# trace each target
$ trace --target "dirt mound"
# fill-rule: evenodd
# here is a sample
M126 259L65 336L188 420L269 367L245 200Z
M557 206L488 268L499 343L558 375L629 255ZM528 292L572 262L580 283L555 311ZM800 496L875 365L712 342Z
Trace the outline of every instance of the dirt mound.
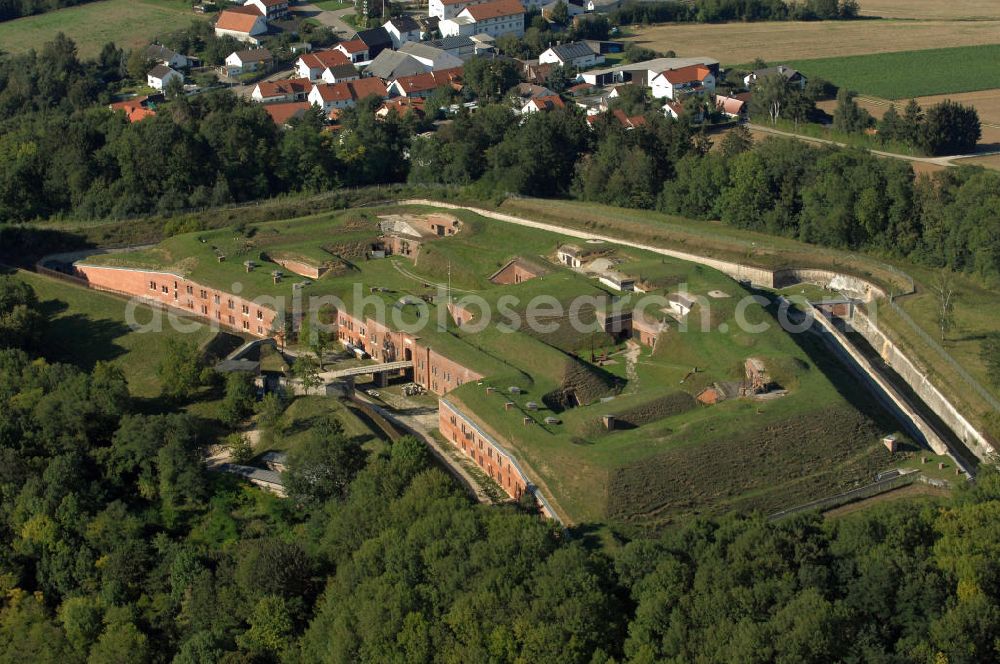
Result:
M571 356L567 356L560 381L561 387L543 396L543 403L552 410L558 412L577 406L591 403L603 397L618 393L624 385L624 381L620 378Z
M696 399L686 392L678 391L661 396L618 413L614 413L615 421L615 428L625 429L638 427L692 410L697 404Z

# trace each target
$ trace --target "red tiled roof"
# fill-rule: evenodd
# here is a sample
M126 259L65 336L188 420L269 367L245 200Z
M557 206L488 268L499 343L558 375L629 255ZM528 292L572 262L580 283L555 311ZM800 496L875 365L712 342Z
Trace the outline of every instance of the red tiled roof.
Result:
M451 68L396 78L393 82L408 94L432 90L447 85L453 85L457 82L461 81L462 67Z
M462 12L468 12L475 21L479 21L507 16L522 14L525 12L524 6L517 0L492 0L484 3L469 6Z
M109 107L112 111L123 111L127 119L130 123L135 123L152 116L156 115L155 111L147 108L142 105L146 100L147 96L141 96L125 101L112 103Z
M684 114L684 107L682 103L674 101L667 101L665 105L671 109L678 117Z
M743 112L745 105L745 101L735 98L720 95L716 97L716 106L725 113L732 115L738 115Z
M395 110L401 117L410 113L414 113L422 117L424 114L424 100L419 98L414 99L408 98L398 98L384 102L382 106L376 111L376 115L380 117L387 115L390 111Z
M352 54L364 51L368 49L368 45L360 39L354 39L349 41L337 44L335 48L338 50L342 49L348 53Z
M708 68L702 65L692 65L662 72L667 81L674 85L703 81L711 72Z
M621 125L626 129L630 129L645 125L646 121L644 116L639 115L630 117L625 114L621 109L615 109L612 114Z
M312 83L307 78L297 78L271 82L267 81L260 82L257 86L263 98L304 93L310 91Z
M528 103L532 103L540 110L551 110L557 108L564 108L565 105L561 98L557 95L551 95L547 96L544 96L532 98Z
M385 97L387 93L385 85L380 79L370 77L352 81L329 84L321 84L315 86L324 101L331 102L362 99L371 95Z
M285 124L292 118L302 112L306 111L311 108L311 103L303 101L301 102L290 102L264 105L265 110L276 124L280 126Z
M351 60L341 51L332 49L319 51L302 55L300 58L309 68L324 69L343 64L349 64Z
M219 29L228 30L238 32L249 33L253 28L260 15L258 12L254 14L241 11L237 9L229 10L228 9L221 12L215 27Z

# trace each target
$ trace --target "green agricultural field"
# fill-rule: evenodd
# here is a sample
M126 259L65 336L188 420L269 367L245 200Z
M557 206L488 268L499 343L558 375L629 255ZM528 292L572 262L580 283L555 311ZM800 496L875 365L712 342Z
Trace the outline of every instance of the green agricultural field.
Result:
M378 236L380 217L442 212L430 207L410 206L366 209L178 235L144 251L88 258L86 262L172 270L201 283L251 296L290 296L303 278L288 273L278 285L273 282L271 256L294 255L319 265L335 257L345 264L300 289L303 296L336 296L350 312L372 314L380 304L389 314L402 299L429 298L426 315L446 323L422 328L421 342L487 376L481 385L471 381L448 394L513 451L559 511L573 523L613 523L626 528L658 528L686 515L732 508L774 510L831 493L869 476L892 462L877 443L880 434L898 429L865 403L854 401L852 384L808 339L791 337L778 328L772 312L752 303L745 311L746 322L769 324L763 333L744 332L738 324L739 301L750 293L729 278L709 268L606 243L587 243L591 259L637 279L662 300L644 310L667 325L654 352L647 348L631 350L600 330L573 330L566 314L546 313L538 319L557 326L552 331L511 331L492 324L479 331L454 325L444 311L441 286L450 282L457 303L480 297L495 315L502 298L519 298L507 311L526 321L527 301L542 294L567 309L579 296L593 299L589 311L581 309L581 322L592 322L596 308L608 308L619 298L628 312L640 298L609 291L594 278L558 265L554 252L567 238L548 232L490 221L466 211L453 212L463 223L457 235L425 241L415 259L399 256L376 260L359 250ZM713 382L740 381L745 359L760 357L788 395L767 401L731 400L712 406L701 406L694 397ZM542 275L515 285L493 285L488 276L516 256L543 267ZM703 297L684 325L667 315L665 296L681 288ZM406 306L395 308L403 318L392 326L415 323L417 312ZM602 415L614 415L624 427L608 432L601 424ZM243 266L248 259L257 265L250 273ZM292 419L309 421L307 412ZM471 323L483 322L478 312Z
M810 77L821 77L837 85L860 93L888 99L899 99L1000 88L1000 70L994 65L1000 57L1000 44L909 51L805 60L794 60L787 63Z
M99 53L104 44L112 42L127 50L145 45L157 35L186 27L194 20L208 20L192 12L189 3L178 0L98 0L94 2L0 23L0 51L17 53L39 48L61 31L76 42L81 57L93 57Z
M45 328L43 339L46 357L79 366L88 370L98 361L110 361L121 368L128 382L131 394L141 397L153 397L159 395L159 382L156 376L156 366L160 357L160 349L166 339L183 337L201 345L207 343L213 336L212 330L207 326L186 321L185 325L192 325L194 329L190 334L182 334L166 325L163 332L140 333L132 330L126 322L126 302L122 299L26 271L19 271L18 276L33 287L41 302L43 310L52 320ZM136 320L149 321L154 312L149 307L137 307Z

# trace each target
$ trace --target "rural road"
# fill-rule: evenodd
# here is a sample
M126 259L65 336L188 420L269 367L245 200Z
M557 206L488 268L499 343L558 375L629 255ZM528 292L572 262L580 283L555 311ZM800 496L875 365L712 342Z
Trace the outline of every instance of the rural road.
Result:
M958 166L954 161L973 157L989 156L1000 152L990 152L934 157L923 157L906 155L877 150L869 149L871 153L879 156L913 162L923 163L947 167ZM812 137L785 131L762 125L750 123L746 126L752 130L764 133L791 138L807 142L829 145L847 148L852 147L847 144L827 139Z
M293 6L292 11L298 19L313 19L325 26L329 27L341 38L350 38L356 33L355 29L343 20L343 17L355 13L354 7L330 11L324 10L310 3L304 3Z

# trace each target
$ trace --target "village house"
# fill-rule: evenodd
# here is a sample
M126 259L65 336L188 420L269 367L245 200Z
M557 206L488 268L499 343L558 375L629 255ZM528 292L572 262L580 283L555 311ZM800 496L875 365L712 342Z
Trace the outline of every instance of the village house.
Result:
M692 94L714 94L716 82L715 76L707 66L701 65L693 65L675 69L668 69L655 76L650 82L651 93L654 98L678 101L684 96Z
M585 0L551 0L541 5L541 13L543 17L551 21L554 12L560 1L564 3L566 7L568 17L571 23L574 18L582 14L586 13Z
M741 119L747 116L747 105L745 101L732 97L721 95L716 95L716 109L728 117L734 119Z
M146 58L157 64L163 65L175 70L188 68L191 63L188 57L159 44L152 44L145 49L144 54Z
M269 50L265 48L239 51L234 52L226 58L224 67L228 76L237 76L244 73L269 70L273 65L273 58Z
M289 0L246 0L243 6L256 8L264 17L268 21L285 18L289 11Z
M427 46L439 49L450 55L460 58L464 61L476 54L478 41L477 43L473 38L466 36L451 36L425 42Z
M308 102L322 109L325 115L337 109L353 107L358 100L371 96L384 98L388 95L384 84L381 80L373 78L363 78L358 80L332 84L321 83L314 85L308 96Z
M400 77L390 83L388 90L390 96L413 97L426 97L437 88L444 87L449 87L457 91L461 90L462 67L455 68L417 74L412 76Z
M537 112L548 111L565 108L565 104L561 98L557 95L549 95L547 96L533 97L519 110L523 114L528 114Z
M380 26L375 28L359 31L355 38L363 42L368 47L368 55L367 60L372 60L381 52L386 49L393 49L394 45L392 37L385 28Z
M257 84L251 94L251 98L258 103L293 102L305 100L313 84L307 79L301 77L296 79L287 79L273 82L263 81Z
M259 43L258 37L267 33L268 29L266 19L252 8L241 8L225 9L220 13L214 28L215 33L217 37L230 36L242 42L255 44Z
M440 21L442 21L454 18L465 9L469 6L487 1L489 0L429 0L428 7L428 16L437 18L439 22L436 27L440 30Z
M345 63L344 64L332 66L325 69L320 77L323 82L330 83L336 83L360 79L360 74L353 64Z
M520 74L522 79L527 82L539 85L544 85L555 66L552 64L540 64L537 59L531 60L526 60L514 59L520 66Z
M416 42L421 40L421 29L419 24L412 17L403 15L389 19L382 27L387 33L392 40L393 48L397 49L405 43L411 41Z
M485 2L468 6L451 19L442 20L439 24L439 29L443 37L454 36L469 36L482 33L495 37L508 34L518 37L524 36L524 19L525 9L519 0L490 0Z
M391 112L395 112L399 117L404 117L412 113L419 118L423 118L425 114L424 105L424 100L419 97L407 98L409 97L396 97L398 98L386 100L375 112L376 119L385 120Z
M277 126L281 127L289 127L292 120L302 118L305 114L313 106L307 101L298 101L294 102L283 102L267 104L264 108Z
M634 116L628 116L624 111L617 107L611 114L614 119L627 131L646 125L646 120L644 116L640 115Z
M111 103L108 110L123 112L129 123L135 123L157 114L154 109L150 107L149 96L141 95L128 100Z
M430 71L432 67L412 56L401 51L383 50L378 56L365 67L365 75L389 81L404 76L408 76ZM409 46L415 42L407 42L403 48Z
M782 65L755 70L744 77L744 84L747 88L751 88L763 79L771 76L780 75L785 77L789 83L801 89L805 89L808 80L798 71L790 67L783 65Z
M553 64L565 67L574 67L578 69L588 68L604 62L604 56L595 53L587 44L582 42L573 42L562 44L551 47L540 54L538 60L539 64Z
M296 60L295 69L298 77L314 81L320 80L324 72L329 68L344 64L351 64L350 58L341 51L332 49L303 54Z
M433 70L449 69L463 66L463 61L459 58L441 49L422 42L409 42L401 47L398 52L413 58Z
M147 73L147 84L151 87L157 90L164 90L175 80L183 83L184 76L171 68L163 65L157 65Z
M680 58L669 58L664 57L650 60L582 72L576 79L580 82L600 87L617 84L628 83L650 87L652 79L669 70L676 70L691 66L704 66L717 78L719 70L719 61L711 58L702 57Z
M351 63L360 63L370 60L368 46L360 39L356 38L352 40L336 44L333 48L346 56Z

